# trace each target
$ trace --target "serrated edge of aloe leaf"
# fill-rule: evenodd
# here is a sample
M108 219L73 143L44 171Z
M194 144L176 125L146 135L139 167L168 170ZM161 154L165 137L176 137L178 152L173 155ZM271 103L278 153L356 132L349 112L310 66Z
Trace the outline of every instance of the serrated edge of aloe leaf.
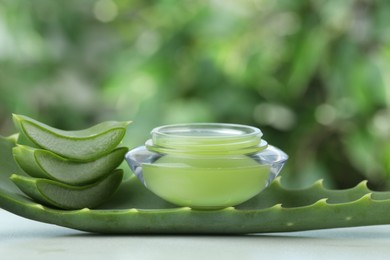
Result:
M23 130L27 137L30 138L23 128L23 122L26 122L32 124L41 129L54 135L59 137L68 138L76 140L85 140L94 138L94 137L102 135L112 130L117 129L126 129L128 125L132 123L132 121L106 121L99 123L87 128L78 130L64 130L53 127L38 121L34 119L27 116L16 114L12 114L14 122L20 126ZM93 134L89 134L85 136L81 136L73 135L71 134L78 134L90 131L90 130L104 124L111 124L113 125L103 131L98 132Z
M111 173L112 171L120 165L124 158L124 154L128 151L128 147L117 147L109 153L102 156L94 160L89 161L85 162L81 162L76 160L72 160L58 155L48 150L40 149L18 144L12 149L14 158L17 163L24 171L26 173L32 177L39 178L44 178L60 182L71 185L86 185L90 183L95 182ZM40 158L40 154L53 157L57 160L61 161L66 164L67 163L72 164L92 164L97 162L95 161L103 160L114 153L123 153L123 157L122 160L117 162L110 167L103 171L98 175L95 174L92 178L85 179L81 173L79 180L69 180L69 178L62 178L42 165L42 162ZM25 165L22 160L19 159L20 155L16 155L19 151L23 153L23 150L31 156L33 161L29 165ZM70 173L74 175L74 172Z
M313 204L315 201L326 198L328 199L328 203L335 204L345 202L349 202L357 199L367 193L372 192L371 190L367 188L367 183L365 180L352 188L339 190L329 189L325 188L321 179L307 188L297 189L285 188L281 183L281 178L279 175L260 195L262 196L256 196L252 199L245 202L235 207L242 209L251 208L253 204L263 208L271 206L278 203L282 203L285 208L304 206ZM267 197L267 200L262 200L263 197ZM272 193L272 196L267 195Z
M24 193L33 199L37 200L41 203L56 207L60 209L71 210L83 208L87 207L91 208L95 207L99 205L109 198L119 187L123 177L123 169L116 169L109 175L101 179L94 183L82 186L74 186L46 179L23 176L15 174L11 174L10 178L15 185ZM68 192L85 191L92 188L96 187L111 178L117 178L114 186L113 190L109 191L109 194L105 197L98 201L84 205L81 204L72 206L68 204L60 203L47 195L45 191L39 186L49 184L68 191Z

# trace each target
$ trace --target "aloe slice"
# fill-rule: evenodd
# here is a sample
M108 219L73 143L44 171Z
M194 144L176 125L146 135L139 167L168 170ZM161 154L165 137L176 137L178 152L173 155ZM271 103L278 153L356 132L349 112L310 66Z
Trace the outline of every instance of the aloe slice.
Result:
M64 209L70 209L93 208L101 204L116 191L123 178L123 171L119 169L113 172L105 178L95 183L84 186L72 186L45 179L22 176L15 174L11 175L11 179L19 188L19 189L32 198L44 204Z
M109 121L101 123L84 130L68 131L57 129L37 121L26 116L13 114L13 118L14 122L17 127L28 139L39 147L49 150L64 157L75 160L86 161L95 159L113 150L121 141L125 134L127 126L132 122L128 121L121 122L113 121Z
M18 145L13 148L13 154L15 159L21 168L28 174L33 177L50 179L72 185L81 185L94 182L99 179L107 175L120 165L123 160L124 156L128 149L124 147L117 148L108 154L101 157L93 161L84 162L74 161L61 157L47 150L37 149L22 145Z
M16 141L14 137L8 138L0 138L0 207L15 214L30 219L85 231L102 233L123 234L148 233L178 233L235 234L269 232L281 232L369 225L390 224L390 192L374 192L368 189L364 182L353 188L345 190L329 190L323 187L322 182L317 182L309 188L297 190L286 189L280 184L280 179L276 179L267 189L246 203L234 208L229 208L221 210L205 211L193 210L189 208L178 208L160 199L150 192L134 177L122 182L117 192L97 209L63 210L42 206L24 195L11 181L8 177L13 173L24 174L13 160L12 151Z

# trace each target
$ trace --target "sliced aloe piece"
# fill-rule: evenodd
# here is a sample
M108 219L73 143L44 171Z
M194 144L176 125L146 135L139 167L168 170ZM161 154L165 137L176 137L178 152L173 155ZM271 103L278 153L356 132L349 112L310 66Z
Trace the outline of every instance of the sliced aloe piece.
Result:
M54 128L26 116L13 114L13 118L14 122L17 127L28 139L39 147L49 150L57 154L70 159L86 161L95 159L113 150L121 141L125 134L127 126L132 122L126 121L121 122L115 121L110 121L104 122L83 130L67 131Z
M81 185L91 183L107 175L120 165L124 158L125 153L129 150L125 147L120 147L115 149L111 152L93 161L83 162L70 160L57 155L47 150L37 149L22 145L18 145L13 148L13 154L16 161L23 170L32 177L49 179L72 185Z
M294 191L281 186L280 179L276 179L267 189L246 203L234 208L220 210L202 211L176 207L160 199L150 192L135 178L130 178L122 183L117 192L97 209L63 210L42 206L24 195L9 179L10 173L17 172L20 176L24 174L12 159L12 149L15 145L15 138L0 138L0 207L17 215L39 221L91 232L119 234L152 233L180 233L235 234L269 232L283 232L316 229L370 225L390 224L390 192L374 192L368 189L364 182L353 188L345 190L331 190L324 188L321 182L317 182L311 187Z
M19 189L32 198L46 205L64 209L70 209L93 208L99 205L112 195L118 189L123 177L123 171L119 169L113 172L105 178L95 183L84 186L72 186L45 179L28 177L15 174L11 175L11 179L19 188Z

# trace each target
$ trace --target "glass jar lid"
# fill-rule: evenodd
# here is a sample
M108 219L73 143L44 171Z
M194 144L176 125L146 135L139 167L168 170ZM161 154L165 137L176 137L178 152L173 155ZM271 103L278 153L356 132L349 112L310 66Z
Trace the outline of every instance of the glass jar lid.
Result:
M267 142L261 139L262 133L259 128L244 125L215 123L193 123L189 124L180 124L163 126L153 129L151 133L152 138L146 142L146 146L149 150L161 153L189 154L248 154L261 151L267 147Z

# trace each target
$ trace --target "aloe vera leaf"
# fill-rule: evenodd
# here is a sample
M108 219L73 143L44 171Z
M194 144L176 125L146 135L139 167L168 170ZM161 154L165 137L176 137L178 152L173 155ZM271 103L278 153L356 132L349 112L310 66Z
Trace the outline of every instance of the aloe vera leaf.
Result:
M107 175L120 165L128 148L124 147L118 147L111 152L93 161L83 162L70 160L57 155L47 150L31 148L31 147L20 145L13 148L13 154L16 161L23 170L29 175L33 177L50 179L71 185L82 185L94 182L99 179Z
M390 224L390 219L388 215L390 211L390 192L371 192L363 183L351 189L345 190L329 190L324 188L321 181L306 189L292 190L284 188L280 183L280 178L273 182L271 186L251 200L235 208L211 211L199 211L188 208L178 208L160 199L150 192L134 177L130 178L121 184L118 191L105 203L97 209L67 210L61 210L43 206L26 197L9 179L10 174L15 171L22 175L18 167L12 160L12 148L15 144L15 140L11 138L0 138L0 207L20 216L39 221L90 232L131 234L138 233L199 233L214 234L219 233L232 234L298 231L303 230L370 225Z
M34 148L22 145L17 144L12 150L14 159L19 166L29 175L33 177L49 178L47 175L39 165L36 161L35 156L33 151L35 150Z
M15 174L11 175L11 179L19 188L19 189L32 198L46 205L52 206L64 209L70 209L93 208L101 204L116 191L123 178L123 170L117 169L107 176L95 183L84 186L72 186L50 180L45 179L22 176Z
M46 149L64 157L71 159L83 161L93 160L113 150L121 141L125 135L127 126L132 122L126 121L121 122L115 121L107 121L96 125L86 129L73 131L67 131L54 128L26 116L13 114L13 119L16 126L22 134L39 147Z

